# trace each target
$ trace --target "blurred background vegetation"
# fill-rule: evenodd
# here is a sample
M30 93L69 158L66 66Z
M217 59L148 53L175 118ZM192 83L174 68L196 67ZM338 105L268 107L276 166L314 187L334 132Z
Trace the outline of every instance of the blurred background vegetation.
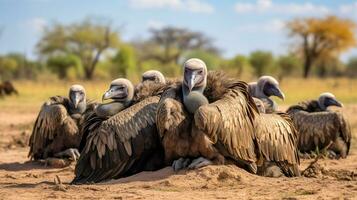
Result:
M334 16L328 16L324 18L297 18L286 22L285 27L287 31L286 40L291 44L288 52L283 55L275 55L271 52L264 50L256 50L247 55L237 55L232 58L224 58L221 54L222 50L215 46L212 39L205 33L187 29L169 26L148 30L151 36L144 40L137 40L129 42L123 42L120 29L108 23L104 23L89 17L72 24L53 23L46 26L40 39L37 44L36 49L38 60L32 60L20 53L11 53L0 56L0 80L33 80L42 81L67 80L71 81L84 80L108 80L119 77L126 77L135 82L139 81L141 73L150 69L157 69L163 72L168 77L180 76L181 66L186 59L196 57L204 60L210 70L223 70L234 76L247 81L253 80L262 75L272 75L282 82L287 78L296 77L306 78L310 77L317 78L329 78L344 77L348 79L357 77L357 57L351 57L346 63L339 60L340 54L356 46L355 30L357 25L352 21Z

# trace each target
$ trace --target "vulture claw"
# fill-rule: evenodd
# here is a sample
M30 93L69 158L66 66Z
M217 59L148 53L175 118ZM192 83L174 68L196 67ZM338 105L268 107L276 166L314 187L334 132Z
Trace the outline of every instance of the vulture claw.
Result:
M174 170L175 171L179 171L179 170L187 168L188 164L189 166L190 160L189 158L184 159L186 158L181 158L179 159L174 161L172 165L172 167Z
M196 169L206 166L213 164L211 163L213 162L203 157L200 157L196 159L192 161L192 162L188 167L188 169Z

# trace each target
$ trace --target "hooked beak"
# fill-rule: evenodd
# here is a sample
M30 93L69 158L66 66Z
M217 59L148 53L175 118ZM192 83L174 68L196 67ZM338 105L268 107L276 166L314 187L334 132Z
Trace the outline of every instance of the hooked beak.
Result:
M102 101L112 98L114 96L113 91L114 90L110 89L108 91L104 93L102 97Z
M329 98L325 101L327 101L326 104L327 106L331 106L344 107L342 106L344 105L335 99Z
M74 98L73 101L75 110L76 108L77 110L78 105L80 101L80 96L77 92L75 95L74 93Z
M285 96L284 94L279 87L272 87L268 90L270 90L269 92L271 96L275 96L283 100L285 100Z
M188 86L189 92L191 92L195 85L195 78L196 76L193 72L190 76L190 79L188 81Z

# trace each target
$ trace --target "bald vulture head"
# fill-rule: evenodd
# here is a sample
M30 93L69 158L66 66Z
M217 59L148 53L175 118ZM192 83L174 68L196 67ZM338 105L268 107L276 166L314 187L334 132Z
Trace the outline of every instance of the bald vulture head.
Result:
M157 70L149 70L145 72L142 75L142 82L148 81L152 81L157 83L161 83L165 84L166 82L164 75L159 71Z
M207 78L207 69L206 65L202 60L195 58L191 58L185 62L183 66L184 70L184 78L183 83L184 87L188 90L188 93L192 91L198 91L203 92L206 86Z
M72 108L70 109L72 113L82 113L85 111L86 107L86 92L83 86L82 85L74 84L76 85L72 85L69 90L69 98L72 105L71 106Z
M322 110L326 110L328 108L326 107L333 106L342 107L343 105L343 104L339 102L333 94L328 92L327 92L320 94L318 101L319 103L319 105Z
M265 97L269 97L274 96L278 97L283 100L285 99L285 95L284 94L281 90L279 86L279 84L277 80L271 76L263 76L259 78L256 84L256 89L255 93L257 93L257 98Z
M134 86L128 79L120 78L111 82L109 90L104 93L102 97L102 100L112 100L112 102L99 104L95 109L96 114L101 117L109 117L114 115L118 113L129 106L130 106L131 103L134 95Z
M134 87L132 83L128 79L122 78L118 78L120 79L116 79L111 82L109 90L104 93L102 97L102 100L106 100L110 99L116 102L126 102L131 101L134 95Z
M199 107L203 105L208 104L208 99L202 94L206 86L207 80L207 68L205 63L201 59L193 58L186 61L183 66L184 70L183 81L183 88L182 86L184 104L186 108L190 113L194 113Z

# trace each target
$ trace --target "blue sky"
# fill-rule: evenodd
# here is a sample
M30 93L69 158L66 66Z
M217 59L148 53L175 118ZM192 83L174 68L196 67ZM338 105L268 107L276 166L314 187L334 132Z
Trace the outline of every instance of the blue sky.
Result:
M148 29L152 27L159 27L170 25L189 28L193 30L205 32L210 37L214 39L216 45L222 50L225 57L231 57L236 54L246 54L257 49L270 50L276 55L288 52L290 42L284 29L284 24L287 20L297 17L315 16L320 17L330 14L346 17L357 21L357 0L314 0L310 1L298 0L289 1L277 0L227 0L223 1L203 0L0 0L0 26L3 30L0 36L0 54L11 52L22 52L31 57L36 57L35 45L41 36L42 31L45 26L53 22L70 23L82 20L91 16L111 21L114 26L121 27L121 37L127 41L135 39L148 37ZM355 48L342 56L343 61L353 55L357 55L357 49Z

